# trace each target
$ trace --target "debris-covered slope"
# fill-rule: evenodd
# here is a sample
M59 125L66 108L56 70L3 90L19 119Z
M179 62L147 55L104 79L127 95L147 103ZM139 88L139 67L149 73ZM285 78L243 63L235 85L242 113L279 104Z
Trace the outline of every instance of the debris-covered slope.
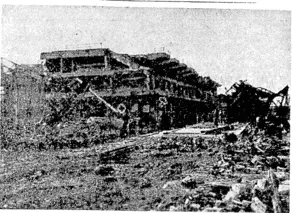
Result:
M63 149L55 152L49 150L41 152L3 153L5 160L1 172L0 183L0 208L90 209L117 210L202 211L265 212L274 212L274 207L288 213L289 205L289 136L285 135L282 139L267 137L261 132L256 133L250 128L246 128L237 138L230 134L220 137L215 137L163 136L156 135L135 137L124 140L117 139L112 143L107 143L89 148L71 149Z

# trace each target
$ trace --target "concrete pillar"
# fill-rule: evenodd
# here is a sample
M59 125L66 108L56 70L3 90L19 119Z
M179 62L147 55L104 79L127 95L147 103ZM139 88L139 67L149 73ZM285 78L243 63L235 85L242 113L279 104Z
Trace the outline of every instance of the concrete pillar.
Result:
M60 71L62 74L63 70L63 58L60 58Z
M111 75L109 78L109 86L111 90L113 87L113 80Z
M147 90L150 90L150 85L151 81L150 83L150 77L147 71L144 71L144 73L146 76L145 82L145 86Z
M105 55L104 57L104 61L105 69L110 69L110 56L109 55Z
M75 70L75 66L74 61L75 60L71 59L71 72L74 72Z
M105 54L104 59L105 69L109 68L108 67L108 60L106 55Z

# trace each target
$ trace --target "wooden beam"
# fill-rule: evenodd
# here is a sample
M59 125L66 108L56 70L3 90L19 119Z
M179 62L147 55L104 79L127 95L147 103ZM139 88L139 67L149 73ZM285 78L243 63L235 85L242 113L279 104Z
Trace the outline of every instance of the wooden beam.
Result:
M89 87L89 92L91 93L98 98L99 101L103 103L110 109L114 112L118 114L120 113L119 111L112 106L101 97L93 90L90 88Z

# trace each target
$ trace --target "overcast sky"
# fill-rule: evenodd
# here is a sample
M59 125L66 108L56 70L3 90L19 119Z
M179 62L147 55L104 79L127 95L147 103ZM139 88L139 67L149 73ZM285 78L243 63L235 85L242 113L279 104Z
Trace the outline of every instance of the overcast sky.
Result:
M197 9L134 8L61 6L2 6L2 56L18 63L37 63L41 52L65 49L73 49L85 47L97 48L102 46L116 52L132 54L142 54L162 50L168 51L171 55L193 68L202 76L208 76L226 87L230 87L235 81L247 79L253 85L267 88L275 92L290 84L291 64L291 13L287 11L261 10Z

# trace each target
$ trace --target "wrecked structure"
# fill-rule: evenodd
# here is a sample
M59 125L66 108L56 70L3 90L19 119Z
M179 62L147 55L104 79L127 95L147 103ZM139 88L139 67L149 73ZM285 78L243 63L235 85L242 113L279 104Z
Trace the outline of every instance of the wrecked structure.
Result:
M276 126L282 125L286 130L289 130L289 124L288 122L290 110L289 101L289 97L288 93L289 87L287 86L283 88L283 89L276 93L261 87L255 87L246 82L241 80L232 85L230 89L226 91L226 95L219 95L219 107L222 115L226 116L226 120L228 123L239 122L246 123L244 122L249 122L262 128L263 128L267 122L271 123Z
M217 111L219 106L214 102L214 91L197 88L204 97L196 98L176 94L176 89L169 92L161 81L172 74L162 69L147 68L146 63L135 69L127 67L110 69L108 64L97 69L90 64L93 68L77 68L84 65L76 64L76 56L73 62L68 59L46 59L45 64L50 71L50 79L46 87L48 102L53 108L53 114L57 113L55 126L43 125L39 128L34 128L34 134L24 134L17 142L7 144L14 149L20 147L33 148L42 152L36 152L32 158L32 152L15 153L16 157L4 167L5 172L2 176L3 195L0 199L0 207L6 208L77 209L118 210L198 211L205 212L289 212L290 146L288 131L280 138L248 123L258 117L266 117L265 122L271 122L270 118L283 118L288 115L288 87L276 93L253 87L245 82L234 83L234 90L223 96L225 114L230 122L241 121L228 125L216 126L212 123L199 123L184 128L141 135L125 139L109 138L107 132L100 129L98 123L88 123L90 116L103 116L107 118L114 114L127 111L130 117L129 123L139 122L136 126L141 127L147 115L151 115L158 124L164 127L163 118L167 115L172 115L170 125L185 125L184 120L180 123L174 119L180 119L179 115L173 115L179 111L183 116L192 113L199 118L211 110ZM84 122L74 121L69 116L69 110L75 108ZM172 80L177 83L183 81L184 68ZM206 106L207 110L189 107L187 112L184 107L193 102L197 107ZM134 62L139 58L160 55L156 53L144 56L130 56ZM209 81L200 83L203 78L199 77L199 81L194 87L207 85ZM10 159L12 152L4 151L4 159ZM15 191L17 181L23 184L20 190ZM205 91L213 93L209 99L203 95ZM30 91L27 96L34 95L37 99L39 93ZM63 66L70 62L73 72ZM32 86L39 86L38 81L33 80ZM178 111L169 114L170 108ZM61 115L65 116L66 120L59 120ZM106 76L100 73L111 73ZM42 188L43 196L39 195ZM151 85L153 78L155 86ZM55 181L58 176L60 181Z
M168 129L174 127L179 127L200 122L210 112L216 107L215 101L219 84L208 77L200 77L195 70L180 62L176 59L165 53L154 53L142 55L135 55L119 54L114 52L109 49L86 49L84 50L70 50L41 53L41 59L45 61L45 65L51 74L51 78L46 87L48 99L63 97L69 93L75 91L82 98L80 110L81 110L80 116L87 118L92 117L107 117L113 112L120 112L129 116L130 129L136 132L146 128L146 132L156 129ZM76 83L77 79L81 84Z
M43 116L44 96L43 92L45 83L42 75L41 74L42 65L30 64L18 64L5 58L1 58L1 80L0 84L2 89L0 94L1 112L1 126L6 128L1 128L2 137L7 138L2 135L7 135L6 133L4 134L5 129L19 129L20 127L28 129L28 128ZM1 140L5 141L6 139Z

